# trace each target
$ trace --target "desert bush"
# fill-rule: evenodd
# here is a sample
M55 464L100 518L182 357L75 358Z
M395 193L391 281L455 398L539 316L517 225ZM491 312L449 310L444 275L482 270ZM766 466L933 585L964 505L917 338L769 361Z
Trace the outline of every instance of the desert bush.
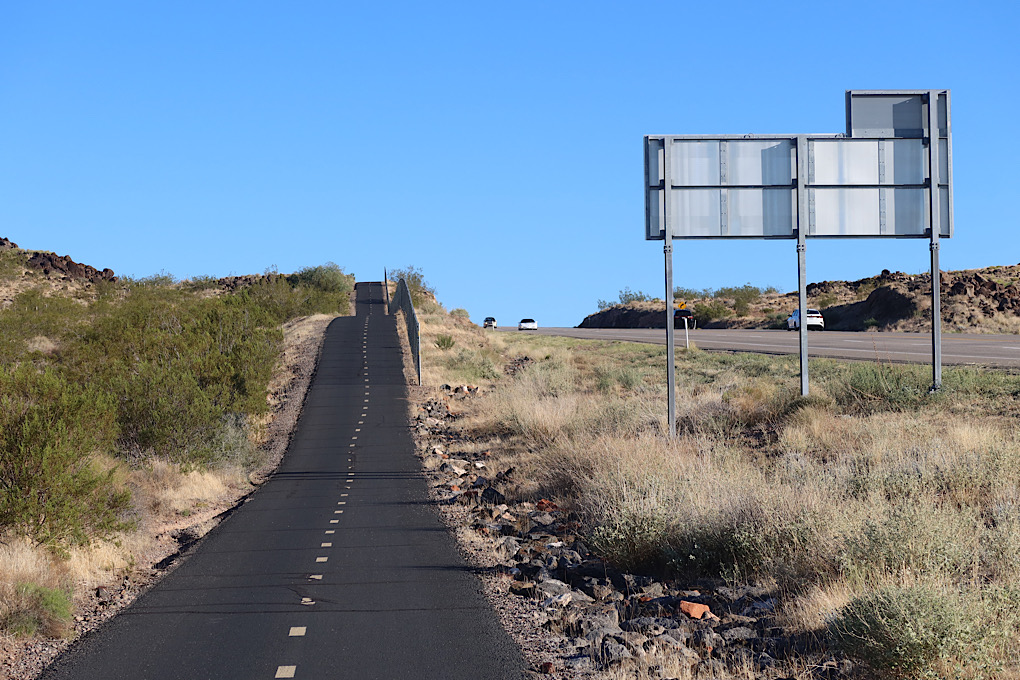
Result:
M52 638L63 637L70 633L73 607L69 593L57 588L52 588L32 583L19 583L15 588L14 602L7 602L5 614L0 618L0 628L20 636L32 636L39 633Z
M788 328L788 324L787 321L788 315L783 313L770 313L767 317L766 327L770 329L775 329L784 330Z
M895 576L906 573L922 573L934 578L960 579L978 571L981 565L981 518L965 510L943 508L923 501L924 492L913 486L919 482L916 477L906 482L910 486L906 489L894 488L898 480L892 482L893 488L885 490L892 501L871 506L880 511L885 510L887 515L865 518L860 534L845 537L843 551L840 557L842 571L861 583L875 582L876 578L884 575Z
M713 292L713 296L717 299L732 299L734 303L734 309L738 316L743 316L748 313L750 304L758 301L764 293L774 293L778 291L774 287L760 288L748 283L739 287L723 287Z
M305 286L325 293L340 294L349 294L353 289L354 277L344 273L342 268L331 261L323 265L306 267L292 274L287 277L288 282L295 287Z
M446 350L450 349L455 345L455 341L451 335L443 334L439 334L436 339L435 344L436 347L442 350Z
M730 311L726 305L720 301L711 301L709 302L700 302L695 304L692 311L696 319L702 322L706 322L718 319L724 318L730 315Z
M701 289L695 289L678 286L674 288L674 299L681 299L690 300L708 298L714 296L714 292L711 288Z
M829 294L821 295L814 300L814 306L822 310L837 304L839 300L837 296L831 293Z
M470 313L465 309L461 308L457 308L450 311L450 316L462 319L470 319Z
M959 622L967 619L953 595L923 586L887 587L860 595L839 610L828 626L828 632L836 647L884 678L905 678L941 677L936 672L939 662L948 658L960 644L964 633Z
M390 269L389 274L394 281L403 278L411 295L412 303L416 310L428 313L434 313L431 308L428 312L423 309L427 301L435 305L435 288L426 282L423 271L409 264L406 268Z
M627 304L634 302L645 302L655 300L656 298L641 291L633 291L628 286L619 291L618 301L610 301L599 299L597 302L598 309L601 311L616 305Z
M209 275L197 275L181 282L183 287L187 290L192 291L203 291L217 288L219 285L219 281L217 277Z
M62 376L51 370L39 371L27 364L0 374L0 525L42 544L58 549L66 545L86 543L94 537L104 537L125 526L118 515L127 505L130 496L113 485L111 472L100 472L92 464L92 453L110 449L117 432L111 396L95 386L69 384Z

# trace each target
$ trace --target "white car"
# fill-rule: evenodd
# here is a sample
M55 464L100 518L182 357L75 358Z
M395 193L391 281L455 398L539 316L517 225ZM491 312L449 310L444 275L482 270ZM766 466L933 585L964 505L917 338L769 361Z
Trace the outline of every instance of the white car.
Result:
M806 325L809 330L824 330L824 319L820 311L813 309L807 309L807 319ZM794 311L788 318L787 321L788 330L797 330L800 326L799 309Z
M525 318L520 321L518 327L518 331L529 330L538 330L537 322L533 319Z

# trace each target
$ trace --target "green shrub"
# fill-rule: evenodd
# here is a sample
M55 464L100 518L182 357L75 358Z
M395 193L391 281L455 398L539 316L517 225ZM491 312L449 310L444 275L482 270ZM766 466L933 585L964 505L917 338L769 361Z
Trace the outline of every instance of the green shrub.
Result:
M837 296L833 294L826 294L821 296L820 296L814 301L814 305L818 308L823 310L836 304L837 304L838 300Z
M103 537L125 526L118 517L129 501L129 493L117 489L112 480L112 471L104 473L94 469L92 452L109 450L117 432L111 395L90 385L73 385L53 370L39 371L27 364L11 372L0 372L0 524L39 543L56 548L68 544L85 544L94 537Z
M859 596L840 609L827 626L829 635L835 645L849 657L862 663L875 673L886 678L908 678L939 677L936 672L937 663L950 655L963 637L960 622L966 618L953 598L928 588L918 587L890 587Z
M695 318L704 323L712 320L724 318L730 315L730 311L722 301L712 301L710 302L699 302L694 305L693 312Z
M773 293L777 290L773 287L763 289L747 283L743 286L737 287L724 287L720 288L714 292L713 296L717 299L724 298L734 300L734 309L738 316L743 316L748 313L750 304L759 300L763 293Z
M673 295L675 299L681 299L690 300L708 298L712 297L714 295L714 291L710 288L702 289L695 289L678 286L675 287Z
M70 595L61 590L30 583L19 583L15 589L18 605L8 612L0 623L0 627L17 635L28 637L40 633L50 637L64 637L70 632L73 607Z
M619 296L618 301L609 301L600 299L597 302L598 309L601 311L613 306L627 304L634 302L644 302L656 300L656 298L641 291L633 291L628 287L619 291Z
M450 315L457 318L468 319L470 318L470 313L465 309L461 308L457 308L450 311Z
M436 347L442 350L446 350L450 349L455 345L455 341L451 335L439 334L435 342Z
M784 330L788 328L788 324L787 321L788 315L781 313L770 313L767 317L767 328L772 329L779 329Z
M390 270L388 275L394 280L404 279L410 293L413 305L416 310L420 310L427 300L431 301L435 299L436 292L434 288L427 283L421 270L411 265L401 269L394 269Z
M322 265L304 268L287 277L288 282L294 286L306 286L327 293L335 293L349 294L353 289L353 276L344 273L338 265L332 262Z

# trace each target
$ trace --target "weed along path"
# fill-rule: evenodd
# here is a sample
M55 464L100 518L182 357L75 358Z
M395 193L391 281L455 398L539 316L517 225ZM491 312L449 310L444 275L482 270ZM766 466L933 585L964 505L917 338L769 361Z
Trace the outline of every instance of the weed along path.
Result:
M526 672L522 654L501 627L447 531L430 504L407 426L406 393L395 317L385 315L382 284L357 285L357 316L333 320L328 330L319 364L288 452L275 476L206 537L178 568L116 618L71 647L40 677L50 680L82 679L129 680L325 678L522 678Z

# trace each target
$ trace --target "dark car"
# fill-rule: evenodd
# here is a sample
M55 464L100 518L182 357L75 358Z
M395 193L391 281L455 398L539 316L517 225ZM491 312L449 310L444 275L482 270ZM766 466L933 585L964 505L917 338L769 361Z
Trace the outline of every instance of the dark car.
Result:
M674 314L674 328L684 328L684 321L686 318L687 328L694 328L696 325L696 321L692 312L688 309L677 309Z

